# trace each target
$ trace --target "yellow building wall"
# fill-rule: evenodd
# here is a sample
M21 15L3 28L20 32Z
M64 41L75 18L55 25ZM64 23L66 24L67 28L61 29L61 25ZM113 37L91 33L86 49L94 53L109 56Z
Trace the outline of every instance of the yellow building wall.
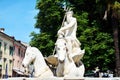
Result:
M3 40L1 41L2 43L1 49L2 51L2 56L0 62L1 66L2 64L2 69L1 74L2 72L2 78L4 74L5 76L6 72L6 64L7 66L7 72L8 76L12 76L12 64L13 64L12 60L13 62L12 55L8 54L10 53L10 48L9 50L10 46L14 46L13 45L12 41L10 41L5 38L0 37L0 40ZM6 50L5 47L5 43L6 45Z

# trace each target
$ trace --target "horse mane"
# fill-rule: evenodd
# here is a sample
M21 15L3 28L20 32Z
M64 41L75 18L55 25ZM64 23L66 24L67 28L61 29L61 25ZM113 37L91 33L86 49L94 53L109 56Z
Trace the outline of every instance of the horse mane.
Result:
M27 51L30 52L31 52L31 51L36 53L38 51L39 53L39 50L35 47L29 47L31 46L27 47ZM37 51L36 52L36 50L37 50Z

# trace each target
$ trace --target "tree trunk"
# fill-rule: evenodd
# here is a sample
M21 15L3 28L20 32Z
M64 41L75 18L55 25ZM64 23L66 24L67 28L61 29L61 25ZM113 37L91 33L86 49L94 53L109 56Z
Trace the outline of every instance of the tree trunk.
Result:
M114 41L115 51L115 60L116 64L115 75L116 77L120 77L120 58L119 49L119 45L118 32L118 28L119 24L117 23L119 23L118 19L114 18L114 16L111 18L112 20L113 34Z

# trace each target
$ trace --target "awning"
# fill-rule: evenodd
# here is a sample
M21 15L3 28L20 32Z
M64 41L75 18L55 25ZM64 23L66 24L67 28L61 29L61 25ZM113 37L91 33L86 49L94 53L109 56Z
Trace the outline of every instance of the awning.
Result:
M13 72L14 70L17 74L24 75L25 75L24 72L19 69L15 68L13 68Z

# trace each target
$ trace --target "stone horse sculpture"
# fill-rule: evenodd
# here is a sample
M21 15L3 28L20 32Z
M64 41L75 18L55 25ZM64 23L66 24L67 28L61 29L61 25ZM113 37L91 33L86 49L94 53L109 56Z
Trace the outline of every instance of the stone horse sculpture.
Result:
M62 77L60 76L68 77L72 77L70 76L77 77L83 77L84 75L85 69L83 64L80 60L79 64L81 64L77 67L75 64L74 60L73 59L73 55L72 57L69 53L68 55L67 51L66 43L65 39L63 39L61 38L57 40L55 46L56 44L55 49L56 49L56 53L58 60L58 64L56 72L57 76ZM82 53L81 55L83 55Z
M35 71L34 76L37 77L42 78L46 78L46 76L49 77L53 77L53 73L52 72L46 63L42 54L36 47L27 47L25 54L25 56L23 60L22 65L24 68L28 68L27 67L33 60L34 69Z
M73 18L73 11L67 11L65 14L61 28L59 29L57 33L58 37L57 40L55 44L55 51L53 51L57 53L54 56L54 52L53 55L46 59L49 63L57 66L56 75L60 77L65 76L63 77L68 76L73 76L77 77L75 76L83 77L85 70L83 63L81 62L81 58L82 58L85 52L85 50L81 50L80 46L81 44L77 38L76 36L77 26L77 20L74 16ZM49 60L54 60L52 61Z

